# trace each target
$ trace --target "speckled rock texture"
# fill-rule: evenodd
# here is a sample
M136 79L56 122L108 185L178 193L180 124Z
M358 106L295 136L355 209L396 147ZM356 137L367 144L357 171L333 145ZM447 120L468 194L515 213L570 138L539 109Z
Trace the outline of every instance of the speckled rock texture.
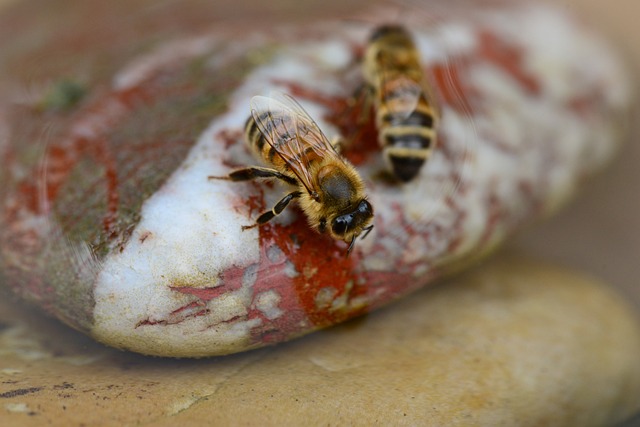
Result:
M107 344L143 353L166 356L197 357L231 353L281 342L367 313L481 258L526 223L555 211L595 172L609 161L622 139L632 100L626 73L608 45L566 13L541 5L487 5L458 9L440 4L435 15L419 7L407 20L442 109L439 145L418 178L405 186L380 179L382 161L372 121L362 124L355 119L349 102L362 81L359 59L370 30L389 16L389 6L370 7L359 22L330 18L311 24L290 22L269 30L248 26L249 32L230 25L204 26L202 5L189 3L175 17L164 7L132 18L136 25L118 21L119 2L106 14L93 13L100 25L79 19L86 6L54 11L70 23L60 35L57 20L46 21L37 32L26 31L19 6L2 16L2 32L21 31L28 35L4 50L8 64L2 84L14 98L0 109L1 150L8 167L2 170L0 264L6 285L61 319ZM248 114L249 98L274 89L291 93L305 106L329 136L340 134L352 140L344 155L360 169L376 212L374 232L345 259L345 245L314 233L295 207L267 226L244 231L240 228L281 197L281 188L207 180L208 175L224 175L237 166L255 163L242 142L241 128ZM37 59L42 65L25 80L22 70Z
M287 344L228 357L202 360L175 360L150 358L105 347L3 298L0 303L0 426L135 425L165 426L230 425L413 425L436 426L613 426L640 408L640 326L637 315L610 287L571 271L520 257L505 255L433 289L426 289L375 313Z

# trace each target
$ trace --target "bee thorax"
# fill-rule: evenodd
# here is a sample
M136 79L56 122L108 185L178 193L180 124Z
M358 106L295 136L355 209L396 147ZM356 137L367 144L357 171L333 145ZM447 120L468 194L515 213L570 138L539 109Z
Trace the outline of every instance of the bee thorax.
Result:
M331 165L327 165L318 172L319 184L323 194L324 202L340 205L344 203L348 203L357 195L357 190L354 185L353 180L348 177L343 171Z

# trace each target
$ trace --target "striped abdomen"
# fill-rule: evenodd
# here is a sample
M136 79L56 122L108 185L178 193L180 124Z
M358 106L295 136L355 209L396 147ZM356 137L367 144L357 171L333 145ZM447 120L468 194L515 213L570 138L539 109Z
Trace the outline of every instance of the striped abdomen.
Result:
M432 149L436 142L436 133L435 128L437 120L436 112L428 101L424 92L412 93L394 88L394 80L388 80L379 90L376 105L376 120L379 136L379 141L383 149L384 154L395 176L403 182L409 181L415 177L424 163L429 157ZM416 83L416 87L421 87Z
M409 181L417 175L436 143L436 130L438 119L438 114L432 103L432 96L424 78L419 52L409 32L405 27L391 24L378 27L373 33L364 56L364 77L372 90L376 111L376 124L378 129L379 141L392 172L401 181Z
M293 119L286 114L275 118L272 113L267 120L262 121L268 136L264 136L253 117L249 117L245 125L245 139L256 155L267 164L284 173L290 175L292 161L296 166L303 163L307 168L314 162L320 159L316 149L319 144L307 143L298 139L295 134Z

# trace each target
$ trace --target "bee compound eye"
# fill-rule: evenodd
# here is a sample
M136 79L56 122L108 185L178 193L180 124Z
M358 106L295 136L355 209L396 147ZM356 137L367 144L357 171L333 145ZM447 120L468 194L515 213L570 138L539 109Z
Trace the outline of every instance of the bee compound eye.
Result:
M366 200L362 200L359 204L358 207L358 211L361 215L370 216L373 214L373 209L370 203Z
M333 220L332 225L332 230L334 234L338 235L342 235L346 234L351 227L354 218L352 214L346 214L337 217Z

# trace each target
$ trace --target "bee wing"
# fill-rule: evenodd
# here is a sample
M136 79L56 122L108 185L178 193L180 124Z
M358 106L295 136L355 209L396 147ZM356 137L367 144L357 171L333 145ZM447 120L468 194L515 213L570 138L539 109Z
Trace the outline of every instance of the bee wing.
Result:
M310 164L315 159L332 156L342 161L342 160L318 126L300 104L291 97L285 94L277 94L272 97L257 96L253 97L250 103L252 116L267 142L284 161L314 199L318 197L318 185L316 179L310 172Z
M381 86L384 99L384 103L388 109L388 112L395 118L399 120L406 120L417 108L421 97L426 95L423 85L406 76L385 71L381 73Z
M275 91L274 98L288 107L296 114L298 129L297 135L304 136L304 140L313 145L307 150L321 157L325 157L332 156L338 159L339 161L344 162L344 158L339 154L315 121L299 102L289 95Z
M435 118L437 119L441 117L440 103L437 98L434 91L434 84L429 79L429 71L425 71L423 78L423 82L422 80L421 85L422 90L427 102L435 114Z

